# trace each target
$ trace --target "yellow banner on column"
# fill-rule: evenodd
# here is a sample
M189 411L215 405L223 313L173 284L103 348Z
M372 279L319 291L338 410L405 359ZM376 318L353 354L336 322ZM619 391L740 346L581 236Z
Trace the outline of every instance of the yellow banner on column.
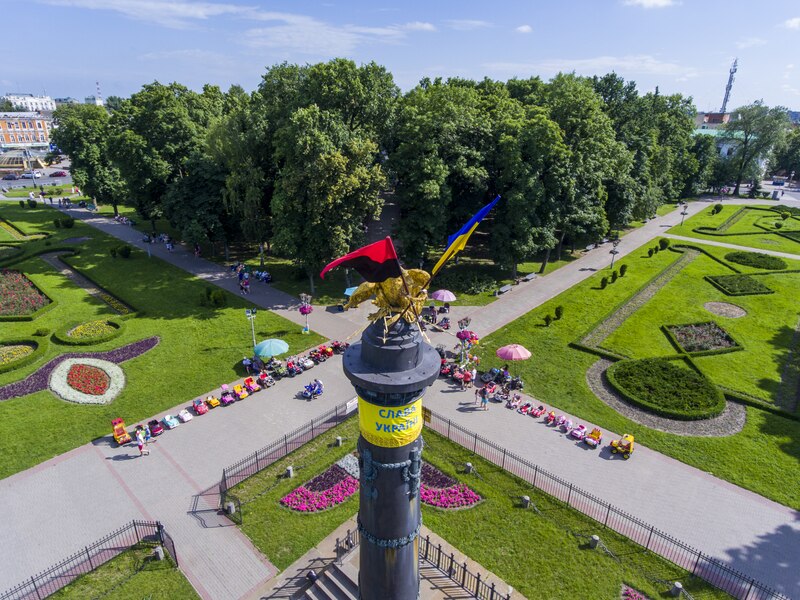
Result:
M376 405L359 398L358 405L360 431L364 438L371 443L377 446L388 448L400 447L408 444L418 437L423 427L422 410L422 402L421 398L407 405L391 407L385 407Z

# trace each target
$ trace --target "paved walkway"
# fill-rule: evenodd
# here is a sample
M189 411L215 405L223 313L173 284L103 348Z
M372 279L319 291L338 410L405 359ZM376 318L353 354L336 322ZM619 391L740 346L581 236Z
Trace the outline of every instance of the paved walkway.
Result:
M0 590L50 565L134 517L161 519L175 539L183 571L204 598L243 598L275 576L275 570L230 523L216 514L216 496L202 493L216 485L222 468L353 395L352 389L342 374L339 358L318 366L313 374L326 382L325 398L311 403L293 399L304 380L282 380L278 385L231 407L219 408L158 438L149 457L137 458L135 448L115 448L105 438L0 481L0 500L7 511L0 525L0 540L27 540L26 544L0 544ZM535 421L495 406L488 413L474 412L469 395L437 382L425 400L431 408L457 420L647 521L762 580L800 597L798 553L800 530L798 513L641 446L632 462L605 461L595 453L577 448ZM474 317L474 327L482 336L506 324L591 275L611 262L607 246L601 246L552 274L518 286L492 304L480 309L453 307L453 320L468 313ZM218 266L178 248L169 254L163 245L150 245L151 253L235 293L238 289L237 280ZM363 325L363 313L329 313L319 309L312 314L312 328L332 338L345 338ZM301 325L295 299L269 286L254 285L250 300ZM661 234L679 218L676 211L624 236L618 259ZM142 249L146 249L135 229L74 209L71 214ZM445 333L431 333L431 342L452 345L456 338ZM690 215L709 205L701 202L689 206ZM31 532L52 532L39 537Z

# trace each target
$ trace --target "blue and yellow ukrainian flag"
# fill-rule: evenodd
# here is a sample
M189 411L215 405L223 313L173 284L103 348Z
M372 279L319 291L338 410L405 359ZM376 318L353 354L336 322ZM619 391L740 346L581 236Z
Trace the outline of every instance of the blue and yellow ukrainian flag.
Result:
M482 220L490 211L500 199L499 194L494 200L480 210L456 233L448 237L448 244L443 254L432 270L430 275L434 276L443 265L447 261L460 251L464 249L469 238Z

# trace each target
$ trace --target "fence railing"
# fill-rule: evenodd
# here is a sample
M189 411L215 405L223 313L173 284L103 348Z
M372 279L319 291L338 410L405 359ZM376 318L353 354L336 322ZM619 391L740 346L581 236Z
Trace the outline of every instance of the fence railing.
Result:
M605 528L611 529L649 550L659 555L734 597L743 600L788 600L785 596L764 584L682 542L567 481L543 469L521 457L438 414L425 408L424 417L426 426L532 485L593 519Z
M33 576L0 594L0 600L41 600L63 588L80 576L89 573L130 548L144 541L159 543L164 546L177 565L178 560L173 539L166 533L160 522L140 521L134 520L124 526L38 574Z
M470 597L479 600L510 600L511 596L510 592L503 594L496 589L495 583L487 584L480 573L472 573L469 569L466 561L460 563L456 561L454 553L447 554L440 544L434 544L429 536L419 537L419 559L424 560L449 578L470 594ZM360 536L357 531L352 531L348 529L343 539L336 538L335 549L337 559L347 553L360 543Z
M357 399L352 400L338 405L289 433L224 469L219 485L220 506L224 506L228 498L230 489L269 466L280 459L342 422L355 413L357 409Z

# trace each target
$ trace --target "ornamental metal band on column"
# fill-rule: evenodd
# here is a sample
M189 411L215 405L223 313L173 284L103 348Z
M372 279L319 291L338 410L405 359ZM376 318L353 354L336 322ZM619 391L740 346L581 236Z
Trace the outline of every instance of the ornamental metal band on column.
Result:
M385 328L383 321L375 321L365 330L360 341L348 348L343 363L345 373L355 387L358 396L360 436L358 443L361 470L358 527L361 535L359 581L360 597L365 600L415 600L419 595L418 539L421 521L419 496L422 447L422 394L438 375L440 358L435 349L423 341L417 326L399 318L394 323Z

